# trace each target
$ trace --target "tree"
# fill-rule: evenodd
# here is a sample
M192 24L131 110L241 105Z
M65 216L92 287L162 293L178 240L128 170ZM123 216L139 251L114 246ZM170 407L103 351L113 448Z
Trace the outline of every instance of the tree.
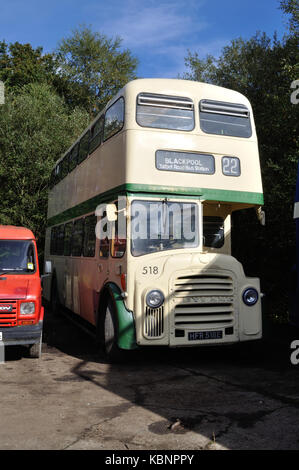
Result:
M262 285L268 296L268 308L278 316L286 310L288 289L288 274L295 259L294 242L295 227L292 216L297 164L299 159L298 140L298 107L291 103L291 83L299 77L298 44L295 33L291 33L278 42L276 35L271 39L264 33L258 33L247 41L241 38L232 41L228 46L224 47L218 60L209 55L206 59L200 59L198 55L189 52L185 60L189 71L185 74L185 78L204 81L236 90L246 95L251 102L253 109L258 137L264 190L267 224L265 229L260 229L256 224L253 213L246 211L235 216L235 229L233 233L235 244L235 253L250 275L257 274L262 278ZM291 7L295 2L288 0L283 2L284 8ZM253 230L257 233L254 242L251 236Z
M41 46L35 49L29 44L20 44L19 42L8 44L3 40L0 44L0 80L5 82L6 90L16 90L29 83L38 82L45 82L52 83L55 78L58 65L53 54L47 54L43 55Z
M60 69L60 74L69 78L73 85L73 100L79 105L85 108L92 116L104 107L109 100L129 81L136 78L135 73L137 63L137 59L133 58L129 50L120 50L121 42L121 38L111 39L97 32L93 32L89 27L82 26L78 29L75 29L70 37L61 40L56 51Z
M298 0L281 0L280 4L280 8L284 11L284 13L291 15L289 21L289 25L290 33L298 35L299 19L299 9Z
M1 203L0 224L6 224L21 225L32 229L38 238L43 237L45 229L48 190L50 174L55 162L67 149L89 123L89 117L87 113L77 108L70 112L63 99L57 95L53 88L46 84L33 83L23 86L18 92L10 90L6 95L6 104L1 106L0 123L0 193Z

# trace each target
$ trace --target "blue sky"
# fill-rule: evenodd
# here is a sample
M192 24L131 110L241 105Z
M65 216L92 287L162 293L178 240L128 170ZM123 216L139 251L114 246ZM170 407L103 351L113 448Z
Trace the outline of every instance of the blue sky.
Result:
M30 43L35 47L42 46L45 52L53 51L61 38L69 36L72 30L81 24L90 25L94 31L103 33L110 37L120 36L123 40L122 46L129 49L139 59L138 77L176 77L186 71L184 60L188 49L192 52L197 52L202 59L206 54L219 55L222 48L234 38L240 37L249 38L259 31L265 31L270 37L276 31L280 39L286 31L287 18L279 8L279 0L102 0L54 0L50 1L38 0L0 0L0 41Z

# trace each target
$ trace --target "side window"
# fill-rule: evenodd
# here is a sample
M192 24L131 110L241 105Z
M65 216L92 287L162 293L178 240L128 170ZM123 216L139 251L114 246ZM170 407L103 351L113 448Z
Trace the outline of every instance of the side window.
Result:
M56 238L57 231L57 227L52 227L51 230L51 234L50 249L50 253L51 255L55 255L56 253L56 242L57 236Z
M56 254L59 255L63 255L64 249L64 223L57 228L57 233L56 250Z
M63 251L64 256L70 256L71 254L71 240L72 234L73 224L74 223L70 222L65 225L64 242L64 253Z
M83 137L81 138L79 147L78 164L82 162L87 156L89 151L89 143L90 131L87 131Z
M91 153L101 144L103 132L104 124L104 118L105 117L101 116L92 127L91 130L89 153Z
M63 159L61 163L61 179L62 179L68 174L69 166L69 152Z
M109 240L107 236L105 239L100 239L100 246L99 257L102 258L108 258L109 256ZM107 231L107 225L106 223L103 227L103 231ZM104 211L102 217L104 218L107 216L106 211Z
M77 143L72 149L70 153L69 160L69 170L70 172L75 168L77 164L78 154L79 144Z
M122 129L124 122L124 99L120 98L107 110L105 115L104 130L104 141L111 137Z
M35 269L35 262L34 247L32 243L30 243L27 250L27 254L25 262L26 268L29 271L34 271Z
M94 257L95 253L95 249L96 239L95 229L97 221L97 217L93 215L91 215L85 218L84 229L84 237L83 252L83 256L88 257Z
M217 248L221 248L224 244L224 220L222 217L204 216L203 219L203 240L204 246L208 247Z
M83 239L84 221L83 217L82 219L75 220L73 228L71 245L71 250L72 256L81 256L82 251Z

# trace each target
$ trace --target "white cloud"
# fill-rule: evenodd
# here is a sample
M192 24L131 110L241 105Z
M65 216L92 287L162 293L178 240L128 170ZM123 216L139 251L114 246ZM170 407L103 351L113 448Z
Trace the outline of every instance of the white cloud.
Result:
M164 1L151 0L147 1L143 0L129 0L125 3L115 0L104 6L102 4L98 11L100 18L99 23L97 20L97 11L95 14L95 20L93 24L99 30L110 36L119 35L123 40L123 45L129 48L140 49L144 47L158 48L170 42L177 41L184 43L189 41L191 37L197 34L208 26L205 20L198 20L193 13L203 4L199 1L195 2L192 0L186 2L178 1Z
M118 36L122 38L122 46L130 49L133 54L138 57L140 65L139 70L139 75L146 76L176 77L186 71L184 60L187 55L187 50L196 51L203 57L208 53L218 55L221 48L226 42L221 40L209 42L205 34L211 26L206 19L204 6L207 0L111 0L105 4L95 5L94 0L89 0L91 4L86 3L83 8L93 9L93 29L112 37Z

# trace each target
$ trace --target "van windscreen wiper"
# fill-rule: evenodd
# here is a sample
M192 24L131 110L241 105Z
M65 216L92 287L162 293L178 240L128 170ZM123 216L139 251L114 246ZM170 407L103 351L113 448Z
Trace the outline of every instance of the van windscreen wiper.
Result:
M19 271L24 271L24 269L22 268L6 268L2 273L1 271L0 276L7 274L11 274L12 272Z

